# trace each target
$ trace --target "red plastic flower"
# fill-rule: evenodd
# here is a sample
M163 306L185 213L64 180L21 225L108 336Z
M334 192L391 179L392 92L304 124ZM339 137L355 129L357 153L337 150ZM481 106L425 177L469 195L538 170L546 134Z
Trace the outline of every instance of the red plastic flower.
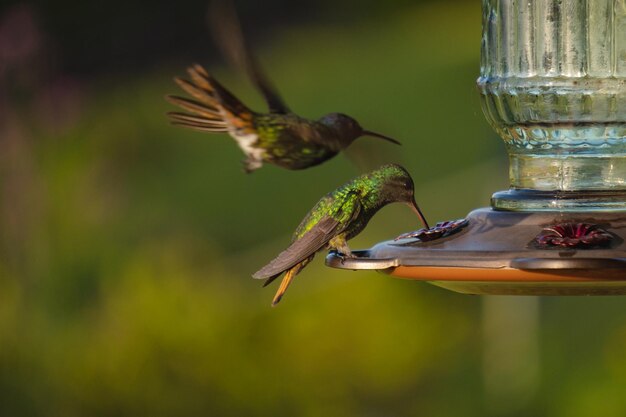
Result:
M446 221L437 223L435 226L429 229L423 228L413 232L403 234L395 238L396 241L401 239L416 238L422 241L430 241L453 234L468 224L468 219L456 219L458 220Z
M570 248L579 248L601 246L609 244L613 237L610 233L603 229L599 228L597 224L567 222L554 225L544 228L540 234L535 238L535 242L541 246L556 246Z

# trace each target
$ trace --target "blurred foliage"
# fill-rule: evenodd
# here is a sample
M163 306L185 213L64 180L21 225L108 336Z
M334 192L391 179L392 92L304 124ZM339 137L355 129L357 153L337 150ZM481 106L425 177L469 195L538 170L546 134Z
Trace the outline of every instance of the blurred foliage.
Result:
M294 110L310 118L336 110L351 114L369 128L401 139L402 149L365 138L353 145L349 159L342 155L319 167L301 172L286 172L272 166L244 176L239 161L243 156L229 138L204 135L167 126L164 94L177 91L171 76L183 73L185 63L172 64L177 58L140 74L115 71L92 78L78 78L51 64L50 43L43 28L28 30L28 12L49 9L33 7L17 10L22 35L10 37L0 24L0 51L13 59L0 64L0 416L151 415L213 416L486 415L481 374L480 299L368 272L352 273L324 268L322 253L299 277L277 309L269 308L274 286L264 290L249 276L287 244L292 230L317 199L361 171L387 161L402 162L415 177L419 203L433 221L464 216L470 209L488 204L489 193L507 186L503 147L483 120L474 86L478 70L480 6L477 2L423 3L402 2L385 13L366 13L346 24L329 23L295 26L271 39L258 53ZM621 352L626 340L626 317L620 299L542 299L542 376L536 399L521 409L505 410L509 416L548 412L553 416L625 415L626 405L620 394L626 379L626 362ZM407 207L390 207L380 212L351 246L363 248L419 226ZM238 73L213 65L212 71L250 104L260 108L260 100ZM137 10L127 18L143 19ZM21 54L7 54L9 46Z

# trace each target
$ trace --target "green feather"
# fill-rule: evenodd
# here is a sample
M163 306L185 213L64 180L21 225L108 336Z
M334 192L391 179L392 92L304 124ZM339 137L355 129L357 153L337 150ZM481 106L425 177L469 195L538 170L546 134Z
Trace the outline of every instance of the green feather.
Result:
M362 175L345 184L322 198L318 202L302 221L293 236L293 240L297 240L310 230L325 216L330 216L341 224L346 225L352 220L357 207L361 207L363 212L354 227L359 228L370 219L375 212L388 202L383 198L382 194L385 184L394 177L410 181L410 175L401 167L394 164L388 164L368 174Z

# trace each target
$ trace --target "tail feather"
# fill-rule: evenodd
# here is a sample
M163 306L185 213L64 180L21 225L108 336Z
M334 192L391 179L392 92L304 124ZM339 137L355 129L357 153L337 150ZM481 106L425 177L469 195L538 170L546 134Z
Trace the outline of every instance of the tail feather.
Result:
M189 75L193 83L199 87L212 93L214 92L214 89L210 79L210 75L204 70L205 69L196 63L194 66L187 69Z
M215 127L219 128L222 127L226 128L226 124L224 121L218 120L207 119L204 117L190 115L186 113L174 112L168 112L167 115L174 121L195 123L207 125L209 127Z
M198 64L195 64L187 70L194 78L193 74L197 74L205 78L209 78L209 75L205 68Z
M169 102L178 106L188 111L196 114L208 119L224 121L220 116L219 111L213 107L197 101L190 99L172 95L165 96Z
M287 290L292 281L294 276L302 269L297 266L287 271L274 297L272 302L272 306L276 306L280 301Z
M315 255L313 254L295 265L287 270L272 302L272 306L275 306L282 298L289 286L294 277L311 262ZM282 271L281 272L272 276L268 277L266 281L263 286L264 287L266 286L276 279L277 277L281 275Z
M194 84L189 81L175 76L174 80L182 89L193 97L202 102L207 103L213 102L214 98L211 93L207 91L209 89L198 87Z
M210 92L223 108L236 116L242 117L252 113L250 109L246 106L227 89L207 72L204 68L197 64L188 70L191 77L195 84Z
M171 95L165 97L169 102L190 113L171 112L167 114L175 125L183 126L197 130L215 132L228 132L234 129L253 130L253 112L248 108L216 80L202 67L197 64L187 69L191 80L175 77L175 82L187 93L193 98L188 98Z
M227 132L229 131L225 128L221 128L209 127L207 125L188 122L182 122L172 121L171 124L175 126L180 126L188 128L193 130L205 132Z

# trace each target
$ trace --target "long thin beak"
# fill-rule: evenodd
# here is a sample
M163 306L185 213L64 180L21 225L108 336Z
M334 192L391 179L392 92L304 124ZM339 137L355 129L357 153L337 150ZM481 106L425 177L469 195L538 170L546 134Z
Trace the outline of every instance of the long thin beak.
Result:
M414 198L413 201L408 203L407 203L413 210L418 216L425 227L426 229L430 229L430 228L424 216L416 202Z
M362 135L366 136L370 136L380 138L388 141L398 145L402 144L398 141L390 137L374 132L366 130L362 130Z

